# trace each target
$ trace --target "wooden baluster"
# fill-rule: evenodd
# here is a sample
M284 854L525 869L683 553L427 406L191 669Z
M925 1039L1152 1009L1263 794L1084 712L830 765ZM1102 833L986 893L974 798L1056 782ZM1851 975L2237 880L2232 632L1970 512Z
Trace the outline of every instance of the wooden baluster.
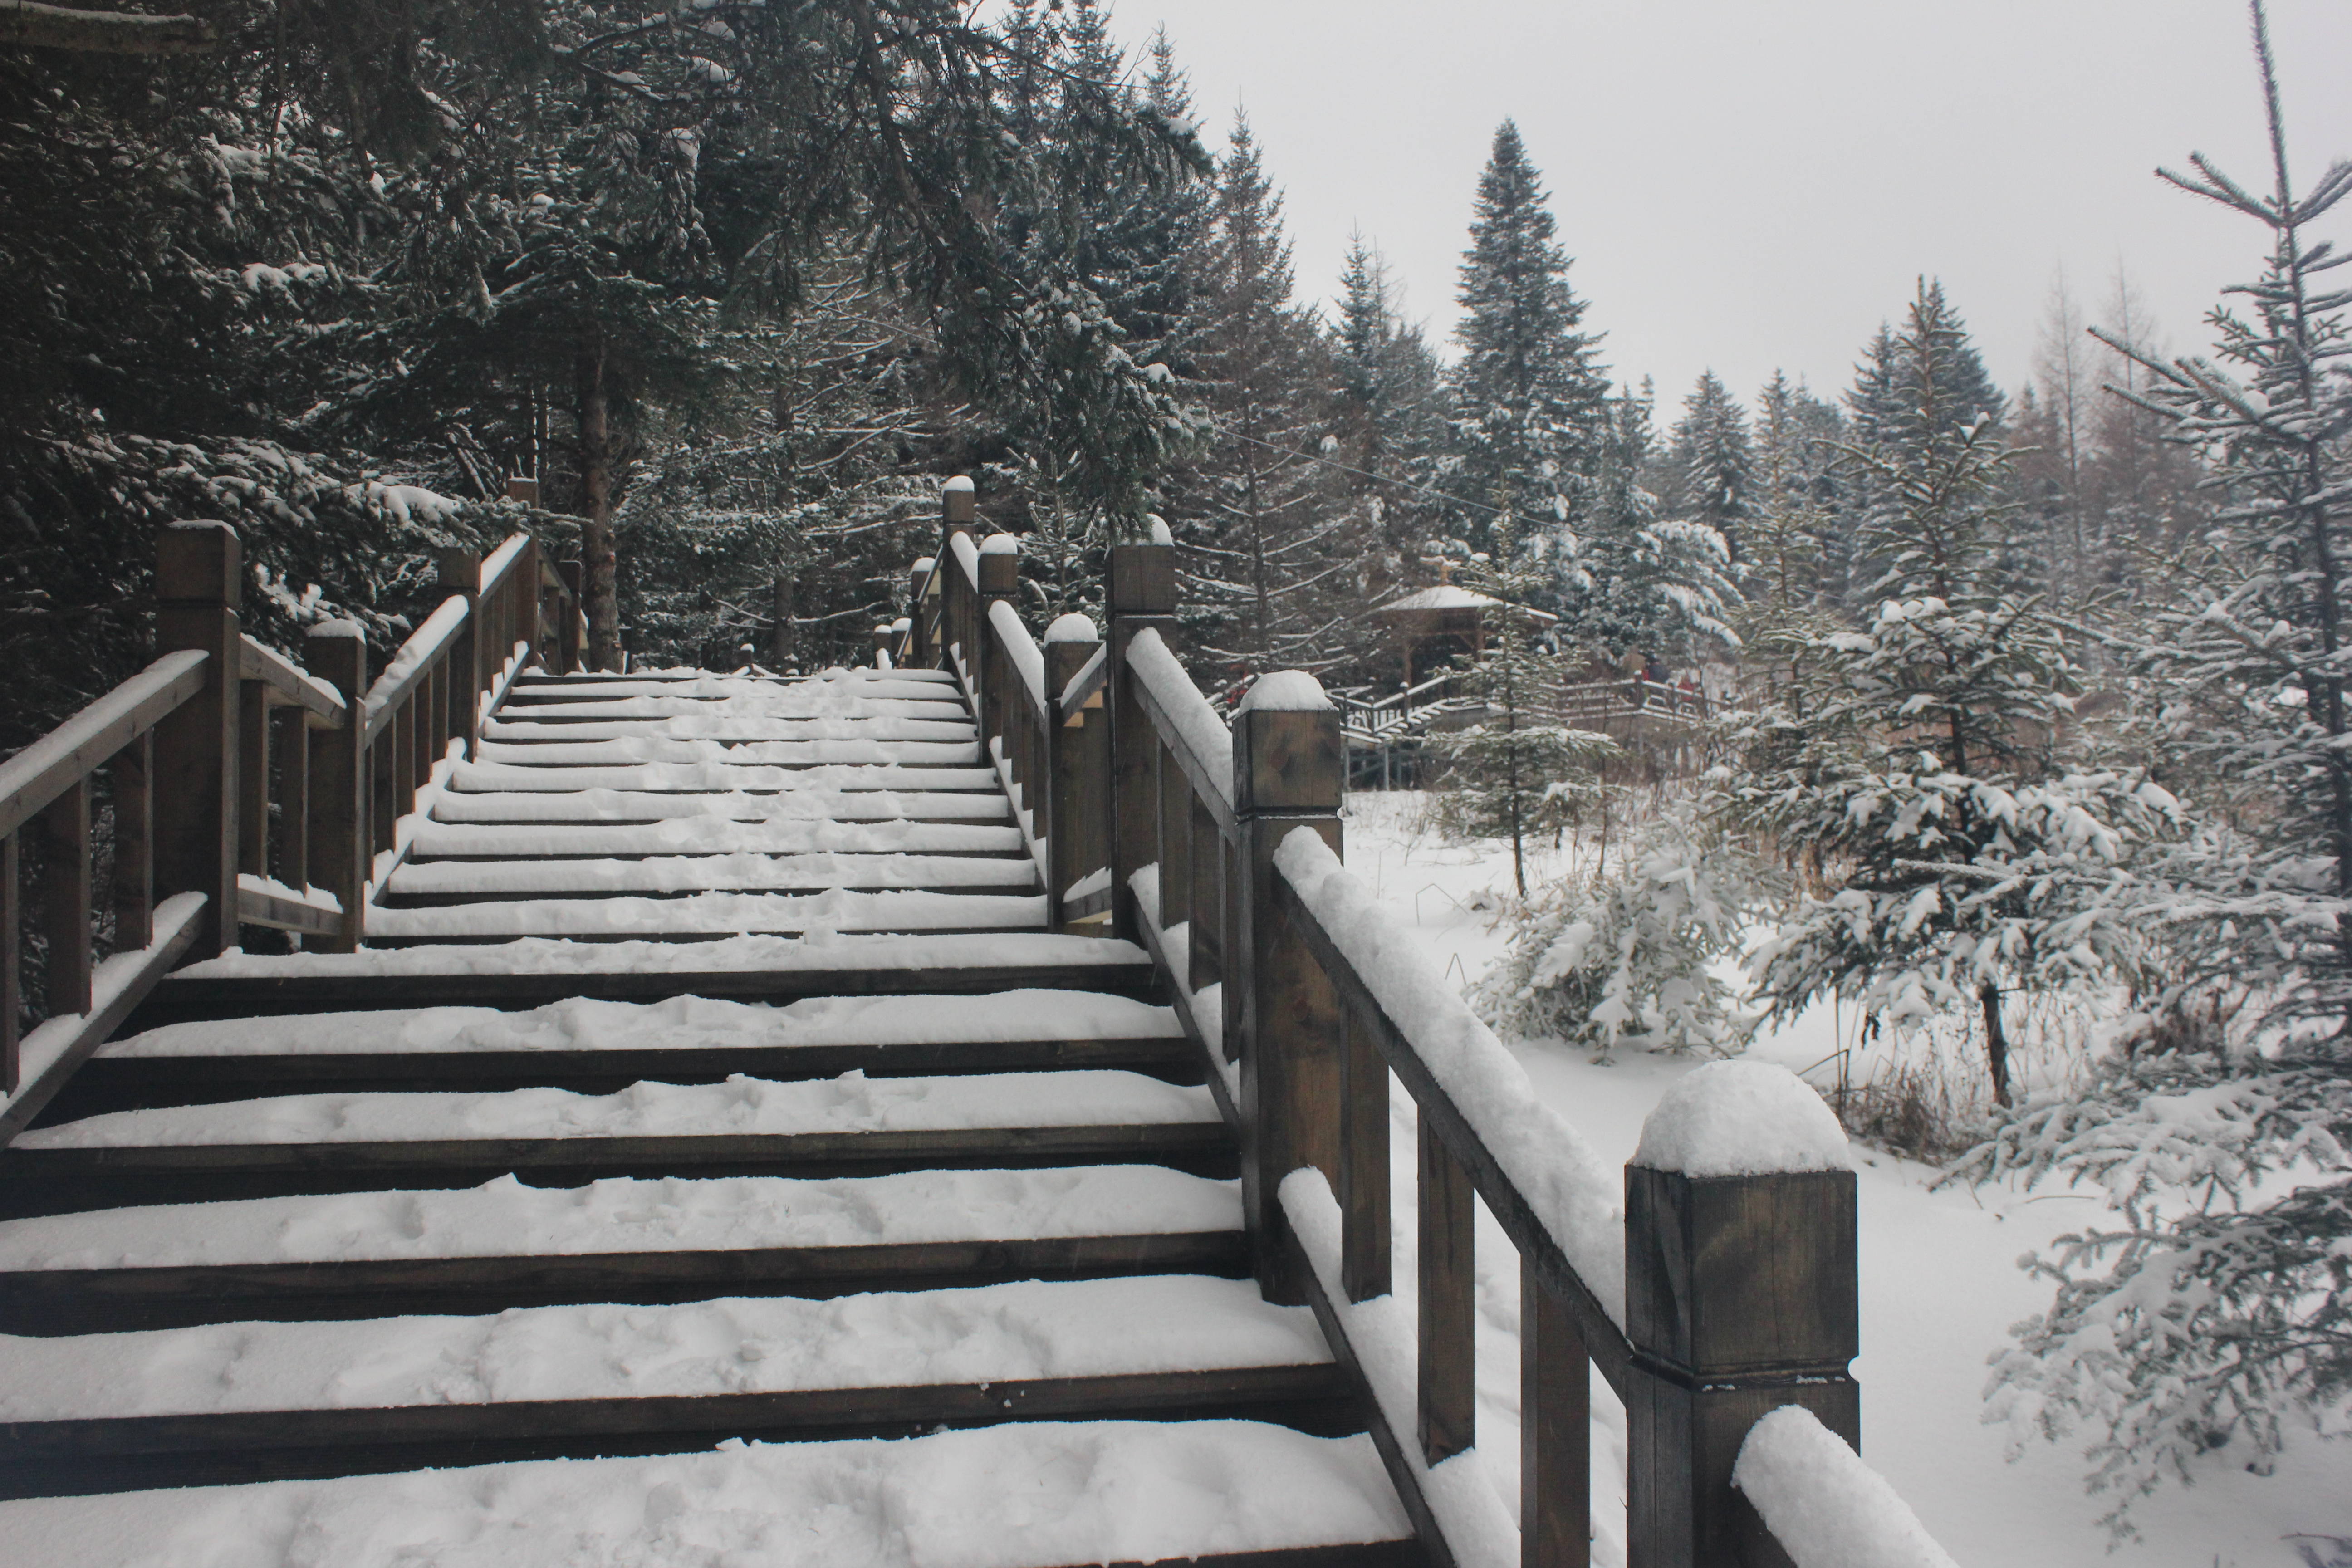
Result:
M1418 1428L1424 1458L1433 1466L1471 1447L1475 1441L1475 1268L1474 1188L1469 1175L1424 1120L1420 1127L1418 1172L1419 1320Z
M1061 693L1100 649L1099 638L1079 637L1079 617L1066 617L1049 628L1044 649L1049 727L1046 731L1046 818L1048 825L1049 918L1055 928L1073 931L1062 906L1069 887L1104 864L1101 853L1104 825L1108 718L1101 709L1081 710L1066 720L1060 718Z
M1192 885L1191 832L1193 818L1191 784L1169 745L1159 746L1156 770L1158 789L1158 862L1160 876L1160 917L1163 929L1171 930L1189 921Z
M394 820L408 814L415 785L416 749L417 689L413 686L405 696L396 700L388 733L393 757L392 778L394 794L390 814ZM383 847L389 848L391 829L388 824Z
M1176 584L1172 546L1162 542L1114 544L1110 552L1109 620L1110 676L1106 696L1110 725L1110 817L1113 915L1112 933L1133 941L1141 939L1130 878L1159 857L1158 763L1161 749L1151 723L1136 695L1127 667L1128 648L1139 632L1152 628L1173 648ZM1163 867L1161 897L1166 898L1169 878Z
M462 742L468 759L477 752L478 700L488 684L482 665L487 653L479 594L480 555L474 550L454 547L441 551L438 560L438 584L446 595L463 596L467 611L450 641L446 668L452 676L446 737Z
M1223 950L1226 849L1217 821L1203 802L1195 795L1191 801L1192 888L1189 900L1192 936L1189 947L1189 986L1195 992L1221 983L1223 977Z
M366 817L370 823L372 848L375 851L387 851L393 847L394 825L399 811L395 791L396 723L388 721L366 749L365 764L371 788L371 806ZM364 723L364 703L358 710Z
M12 831L0 837L0 1092L15 1093L21 1082L20 1037L21 987L20 957L22 936L19 903L20 856L18 833Z
M1243 702L1234 716L1233 797L1238 838L1232 907L1235 928L1226 933L1225 1013L1229 1039L1237 1041L1240 1063L1244 1218L1255 1246L1261 1288L1270 1300L1294 1305L1305 1300L1306 1289L1295 1248L1276 1244L1286 1232L1276 1189L1291 1170L1316 1165L1336 1187L1339 1177L1338 1109L1341 1099L1342 1009L1330 982L1290 923L1275 916L1275 856L1286 837L1305 827L1339 851L1343 752L1337 710L1328 705L1276 709L1256 704L1263 682Z
M1710 1568L1714 1565L1785 1563L1788 1560L1729 1479L1739 1449L1754 1422L1781 1405L1799 1405L1859 1448L1859 1390L1848 1369L1858 1345L1855 1177L1850 1169L1709 1177L1631 1165L1625 1170L1626 1329L1633 1353L1628 1398L1628 1568ZM1748 1115L1752 1085L1726 1085L1699 1074L1676 1091L1676 1111L1705 1126ZM1711 1111L1703 1100L1717 1093L1729 1101Z
M275 745L278 760L278 813L275 833L275 857L277 879L299 891L309 888L310 731L308 711L298 704L277 708L272 718L277 729Z
M772 668L780 674L792 669L794 647L793 603L793 582L789 574L778 574L772 586L772 626L769 656Z
M241 872L267 878L269 841L270 766L269 689L265 680L241 680L238 710L238 866Z
M916 561L910 572L908 599L909 611L906 658L908 668L929 668L933 667L936 656L927 603L936 562L936 558L928 557Z
M1342 1283L1349 1301L1360 1301L1390 1293L1392 1288L1391 1181L1390 1167L1390 1073L1368 1027L1350 1012L1345 1012L1340 1104L1340 1163L1335 1194L1342 1214Z
M364 733L364 694L368 686L366 646L358 627L348 623L333 623L310 630L305 643L305 666L341 692L345 703L346 724L313 732L309 857L313 882L340 900L343 912L341 929L327 945L331 952L353 952L364 938L364 899L373 840L370 806L373 781Z
M44 931L47 940L47 1006L52 1016L89 1013L91 1007L93 959L90 786L86 776L67 788L39 814L43 835Z
M1523 1568L1589 1568L1591 1558L1590 1367L1583 1336L1561 1300L1539 1280L1533 1267L1521 1260L1521 1527Z
M999 600L1010 601L1017 591L1019 561L1017 542L1011 534L993 534L980 545L976 639L985 654L974 666L982 672L982 696L988 717L983 735L999 739L1008 767L1015 763L1017 742L1012 731L1013 709L1009 689L1022 683L1013 667L1009 651L1002 647L993 624L992 606Z
M553 673L568 676L579 667L582 645L580 605L582 600L582 576L580 561L558 562L558 573L565 586L565 593L560 607L561 617L557 640L561 668Z
M152 731L142 733L118 752L109 764L114 815L114 848L111 897L115 923L115 952L143 950L152 940L153 877L152 872Z
M194 647L206 653L202 691L159 721L154 730L154 766L171 786L153 792L153 875L158 897L199 890L207 898L188 955L193 960L215 956L237 938L237 709L241 656L239 610L244 575L238 538L225 522L171 523L158 532L156 644L158 654Z

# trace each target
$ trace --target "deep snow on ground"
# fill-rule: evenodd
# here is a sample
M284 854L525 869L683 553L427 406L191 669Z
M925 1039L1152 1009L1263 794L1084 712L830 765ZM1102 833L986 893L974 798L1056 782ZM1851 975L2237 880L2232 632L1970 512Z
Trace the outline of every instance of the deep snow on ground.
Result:
M2048 1305L2051 1289L2015 1267L2021 1256L2074 1228L2113 1222L2097 1197L2000 1186L1931 1190L1935 1169L1857 1144L1861 1239L1863 1451L1965 1568L2046 1568L2111 1561L2124 1568L2296 1568L2306 1562L2291 1535L2352 1537L2352 1442L2293 1441L2273 1475L2258 1478L2223 1456L2189 1489L2171 1485L2134 1510L2140 1538L2109 1551L2105 1500L2084 1494L2080 1449L2035 1442L2010 1464L2007 1430L1980 1424L1987 1355L2009 1343L2009 1326ZM1360 793L1349 798L1344 858L1388 908L1425 934L1450 980L1466 986L1506 949L1507 933L1496 919L1514 892L1508 845L1450 843L1426 826L1423 795ZM1696 1061L1622 1050L1610 1066L1556 1040L1507 1040L1542 1094L1612 1163L1631 1158L1650 1109ZM1509 1509L1517 1503L1517 1288L1516 1261L1507 1238L1481 1210L1479 1237L1479 1456ZM1623 1497L1622 1411L1597 1376L1593 1386L1597 1563L1623 1563L1622 1512L1601 1502ZM1759 1039L1748 1054L1804 1070L1836 1051L1838 1019L1819 1009ZM1393 1112L1398 1294L1412 1285L1412 1110L1398 1089ZM1556 851L1547 842L1529 850L1529 889L1581 868L1575 848Z

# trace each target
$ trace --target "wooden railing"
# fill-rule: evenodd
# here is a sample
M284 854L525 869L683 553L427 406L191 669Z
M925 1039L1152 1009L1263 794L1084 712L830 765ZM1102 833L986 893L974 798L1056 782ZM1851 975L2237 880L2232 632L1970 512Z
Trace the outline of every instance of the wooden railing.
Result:
M1557 1568L1591 1561L1589 1368L1624 1401L1629 1428L1625 1538L1633 1568L1818 1563L1827 1558L1807 1521L1831 1520L1849 1542L1888 1527L1886 1519L1839 1520L1851 1477L1805 1491L1819 1465L1768 1463L1782 1447L1817 1439L1858 1452L1858 1268L1853 1176L1829 1110L1781 1069L1743 1066L1741 1087L1707 1069L1692 1075L1644 1133L1644 1163L1609 1172L1429 962L1415 933L1391 918L1341 864L1342 715L1307 674L1263 677L1225 723L1176 659L1174 550L1164 542L1112 548L1105 641L1057 624L1041 651L1012 609L1019 555L1009 535L975 543L973 491L951 482L940 548L913 572L909 623L888 651L897 663L953 669L1021 805L1065 929L1098 914L1151 954L1241 1147L1244 1206L1260 1285L1269 1300L1312 1307L1340 1363L1366 1392L1369 1428L1433 1564L1488 1561L1515 1534L1521 1563ZM1517 1530L1483 1479L1449 1461L1475 1445L1474 1208L1482 1199L1517 1254L1521 1284L1521 1511ZM1675 1154L1677 1127L1740 1119L1761 1072L1810 1137L1766 1138L1819 1159L1748 1158L1733 1174ZM1410 1320L1394 1304L1389 1128L1392 1076L1416 1109L1417 1306ZM1927 1541L1903 1512L1897 1536Z
M186 521L158 535L155 661L0 766L0 1144L26 1126L71 1072L181 959L210 957L236 943L240 925L279 929L336 951L353 951L364 939L367 900L407 848L404 827L445 762L473 754L484 717L521 669L533 663L572 668L582 642L575 594L532 538L517 534L485 561L469 552L446 552L440 574L450 593L370 684L362 628L333 621L310 630L301 665L241 634L244 571L238 538L225 523ZM21 1038L21 833L40 835L37 910L47 956L46 1020ZM94 914L92 804L101 772L113 806L110 954L100 963Z

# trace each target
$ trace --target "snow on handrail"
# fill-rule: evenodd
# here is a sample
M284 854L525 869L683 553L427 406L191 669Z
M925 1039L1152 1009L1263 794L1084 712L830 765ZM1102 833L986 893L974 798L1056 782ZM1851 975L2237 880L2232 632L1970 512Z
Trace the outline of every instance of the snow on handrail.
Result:
M1008 658L1027 689L1033 710L1044 714L1045 708L1044 657L1035 641L1008 600L998 598L990 603L990 623Z
M1622 1329L1625 1321L1624 1243L1621 1181L1567 1121L1540 1100L1523 1068L1431 963L1424 940L1390 916L1312 828L1289 832L1275 852L1276 869L1465 1123L1608 1317Z
M1081 707L1107 682L1108 647L1103 644L1072 677L1055 699L1065 719Z
M1954 1559L1932 1537L1890 1484L1864 1462L1856 1452L1805 1408L1789 1404L1769 1412L1748 1430L1736 1461L1731 1484L1748 1497L1778 1542L1799 1568L1843 1568L1861 1563L1874 1568L1957 1568Z
M261 680L295 703L316 714L331 727L340 726L347 721L344 700L337 689L311 675L285 656L247 636L242 636L240 654L240 679Z
M187 649L168 653L0 764L0 834L14 831L127 744L203 689L205 650Z
M1230 813L1234 770L1232 739L1228 729L1154 629L1147 627L1134 636L1127 653L1127 667L1142 681L1145 690L1176 732L1170 738L1190 752L1200 770L1186 769L1201 785L1215 792L1213 805L1223 805Z
M963 571L969 585L976 592L978 588L980 574L978 551L967 532L958 531L950 535L950 552Z
M427 663L446 647L468 615L469 604L463 595L454 595L444 600L403 644L367 692L364 701L366 739L372 742L390 721L391 709L419 680Z
M500 585L505 575L511 570L530 541L528 533L515 533L507 539L481 563L478 576L478 595L486 595Z

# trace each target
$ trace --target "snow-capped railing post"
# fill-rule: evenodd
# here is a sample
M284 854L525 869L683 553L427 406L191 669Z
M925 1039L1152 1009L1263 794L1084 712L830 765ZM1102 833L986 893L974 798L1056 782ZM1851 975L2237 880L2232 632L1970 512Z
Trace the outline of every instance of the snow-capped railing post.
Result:
M1343 757L1339 713L1312 676L1300 671L1263 676L1244 699L1233 720L1234 861L1232 870L1230 968L1225 994L1240 1048L1244 1214L1256 1251L1260 1286L1270 1300L1294 1305L1308 1300L1294 1250L1276 1242L1284 1233L1278 1189L1283 1178L1302 1166L1316 1165L1336 1184L1339 1177L1336 1107L1341 1102L1343 1016L1337 990L1298 932L1275 911L1275 852L1287 835L1305 826L1339 851ZM1223 844L1213 820L1206 836L1213 852Z
M971 680L978 689L974 694L976 716L981 720L983 742L992 738L1001 738L1009 762L1013 747L1010 727L1010 684L1014 676L991 617L991 606L999 600L1010 602L1017 591L1019 559L1017 540L1008 532L990 535L979 549L977 594L973 607L973 632L964 649Z
M895 639L895 627L889 623L877 623L872 631L874 652L874 667L878 670L886 670L892 668L891 649Z
M938 661L932 617L937 598L935 577L936 557L919 558L911 568L908 603L909 613L906 620L907 633L898 659L908 668L932 668Z
M1731 1480L1748 1429L1780 1405L1801 1405L1858 1449L1859 1391L1847 1368L1859 1349L1855 1184L1842 1129L1816 1093L1786 1069L1759 1063L1719 1062L1696 1069L1671 1090L1650 1117L1625 1180L1626 1331L1633 1352L1629 1411L1629 1568L1754 1568L1790 1561Z
M1165 525L1155 521L1156 530L1149 541L1114 544L1110 551L1108 705L1111 722L1110 796L1113 935L1139 941L1139 927L1131 878L1158 858L1159 783L1157 735L1128 678L1127 655L1135 636L1149 627L1171 641L1175 634L1176 580L1173 545Z
M207 900L189 952L198 959L215 956L237 942L237 735L242 664L240 616L243 569L240 541L227 524L213 521L170 523L158 534L156 649L159 655L191 648L205 654L202 690L156 723L154 763L166 786L155 792L152 873L158 896L201 891Z
M323 944L331 952L354 952L364 938L366 886L371 860L370 786L364 713L368 687L366 642L361 626L350 621L332 621L311 627L306 637L304 655L306 666L341 695L348 720L341 728L320 731L312 748L308 830L310 870L316 885L340 901L343 919Z
M1102 911L1088 902L1092 892L1074 892L1081 881L1107 866L1108 721L1099 687L1085 697L1072 690L1074 682L1102 653L1101 636L1088 616L1074 613L1060 616L1048 627L1044 639L1046 756L1045 760L1044 830L1048 840L1049 921L1053 927L1085 933L1074 921L1096 920ZM1074 708L1065 699L1079 697Z
M479 739L479 697L488 685L482 666L487 643L480 634L479 594L481 556L478 551L454 546L440 552L438 583L444 593L463 597L467 609L465 618L454 633L447 663L456 679L456 690L449 704L446 738L463 742L468 759L477 755ZM463 701L453 700L461 692Z

